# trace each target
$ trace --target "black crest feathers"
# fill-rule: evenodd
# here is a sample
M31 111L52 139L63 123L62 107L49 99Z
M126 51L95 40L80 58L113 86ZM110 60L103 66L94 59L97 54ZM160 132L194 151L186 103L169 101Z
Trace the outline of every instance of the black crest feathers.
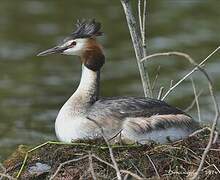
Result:
M89 21L87 20L80 21L78 20L76 24L76 30L70 35L74 38L87 38L97 36L101 36L102 34L101 30L100 32L101 27L101 23L97 22L94 19Z

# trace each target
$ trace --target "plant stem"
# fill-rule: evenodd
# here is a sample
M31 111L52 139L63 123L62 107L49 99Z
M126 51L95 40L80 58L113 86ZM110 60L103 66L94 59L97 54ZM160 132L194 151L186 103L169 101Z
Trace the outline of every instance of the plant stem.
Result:
M132 40L134 49L140 74L144 92L145 97L152 97L152 91L148 74L147 70L143 63L141 63L141 59L143 59L146 55L145 48L142 41L141 34L139 30L134 16L132 12L131 5L131 1L129 0L121 0L121 3L123 7L126 17L127 22Z

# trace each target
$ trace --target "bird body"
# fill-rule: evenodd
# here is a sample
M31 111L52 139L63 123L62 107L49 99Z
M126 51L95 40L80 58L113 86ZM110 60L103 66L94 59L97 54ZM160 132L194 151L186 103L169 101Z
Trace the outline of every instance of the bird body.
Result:
M63 44L51 49L45 51L39 54L40 56L49 54L60 53L70 55L79 55L82 63L82 74L80 84L75 92L62 107L56 119L55 126L56 135L60 141L66 142L70 142L81 139L93 139L102 137L104 135L110 140L117 140L119 137L126 142L137 142L145 144L150 141L154 141L164 143L170 140L172 141L187 137L191 133L199 127L197 123L189 115L178 109L169 105L163 101L150 98L138 97L124 97L100 98L99 95L100 70L105 61L105 57L102 48L95 38L96 36L101 35L100 29L101 27L100 23L93 21L89 22L84 22L77 25L77 30L72 33L71 37L67 38Z

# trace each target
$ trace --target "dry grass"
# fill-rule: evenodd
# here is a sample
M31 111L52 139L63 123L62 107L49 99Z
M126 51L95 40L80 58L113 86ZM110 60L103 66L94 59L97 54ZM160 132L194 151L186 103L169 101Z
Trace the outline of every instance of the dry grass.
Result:
M183 179L192 177L198 168L199 166L204 149L209 140L210 131L206 129L184 140L164 145L155 144L145 145L115 145L111 146L112 151L122 179L126 177L133 176L134 179L154 178L171 179ZM54 145L48 144L30 153L26 165L23 170L20 177L22 179L62 179L87 179L117 179L117 172L115 167L112 163L112 160L109 152L109 148L103 140L98 140L90 142L77 142L77 145ZM220 149L220 140L218 136L217 141L212 146L206 157L203 167L199 175L199 178L204 179L216 179L220 178ZM27 148L21 147L8 159L4 162L5 172L9 175L15 177L21 166ZM38 162L51 166L50 172L40 173L32 174L27 170Z

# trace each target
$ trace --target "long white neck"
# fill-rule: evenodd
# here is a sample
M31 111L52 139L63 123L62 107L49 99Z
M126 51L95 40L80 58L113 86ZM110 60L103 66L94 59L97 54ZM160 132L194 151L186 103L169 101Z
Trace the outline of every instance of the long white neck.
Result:
M96 72L87 68L86 66L82 65L82 73L80 83L77 89L73 95L74 96L84 96L88 101L92 103L93 102L97 100L99 95L99 88L100 72L98 71Z
M77 89L67 102L66 101L68 107L72 109L73 112L77 113L81 113L86 111L88 107L90 107L94 102L98 100L99 94L99 85L100 75L99 71L96 72L89 69L86 66L82 65L82 73L80 83Z

